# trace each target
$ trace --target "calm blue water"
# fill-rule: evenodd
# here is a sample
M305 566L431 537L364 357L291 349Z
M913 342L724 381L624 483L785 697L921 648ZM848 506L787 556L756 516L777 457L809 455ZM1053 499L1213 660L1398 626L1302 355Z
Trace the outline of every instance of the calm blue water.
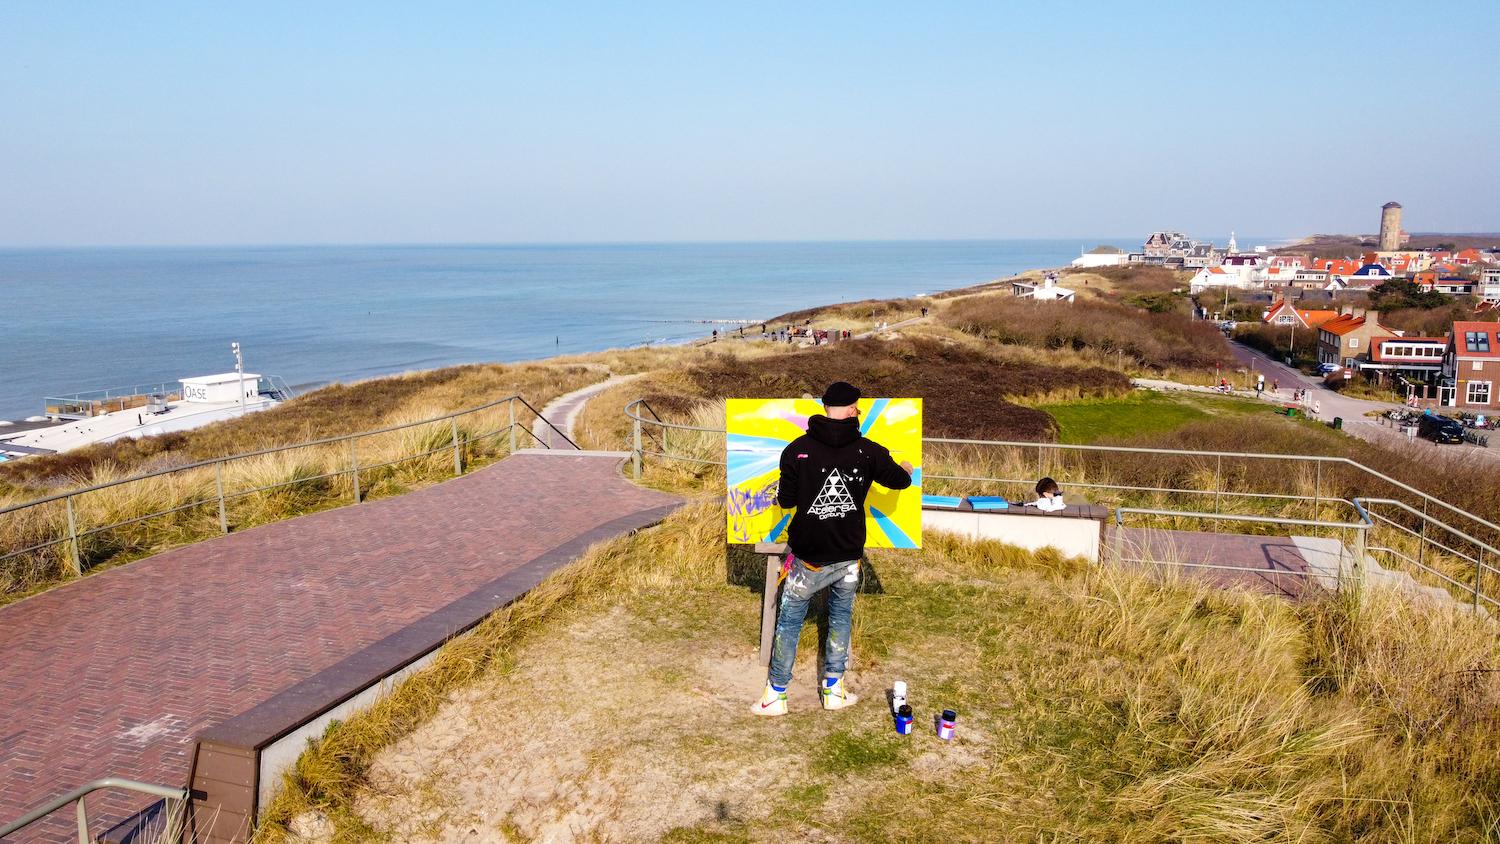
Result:
M230 341L242 342L248 371L280 375L295 387L465 362L514 361L653 342L676 342L710 333L709 320L758 320L812 305L931 292L1006 276L1025 269L1065 264L1098 238L1058 240L816 243L488 246L266 247L0 250L0 420L39 414L43 396L233 370ZM1127 248L1138 242L1108 241Z

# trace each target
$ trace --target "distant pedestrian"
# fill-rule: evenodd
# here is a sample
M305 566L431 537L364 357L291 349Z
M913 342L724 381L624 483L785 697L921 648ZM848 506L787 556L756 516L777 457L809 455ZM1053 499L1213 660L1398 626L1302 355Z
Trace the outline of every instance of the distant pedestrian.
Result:
M1272 393L1279 393L1279 381L1273 378L1272 383Z

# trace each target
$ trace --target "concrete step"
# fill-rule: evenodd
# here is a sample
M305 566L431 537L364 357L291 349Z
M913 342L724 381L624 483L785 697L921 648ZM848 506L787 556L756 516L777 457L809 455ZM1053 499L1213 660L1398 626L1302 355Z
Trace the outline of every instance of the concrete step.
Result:
M1341 574L1352 574L1355 554L1339 540L1331 538L1293 536L1292 540L1307 563L1314 582L1331 591L1337 588ZM1365 582L1391 588L1414 597L1459 607L1470 611L1474 609L1471 603L1460 600L1445 588L1420 583L1408 572L1387 568L1367 553L1362 559ZM1489 615L1482 607L1478 611Z

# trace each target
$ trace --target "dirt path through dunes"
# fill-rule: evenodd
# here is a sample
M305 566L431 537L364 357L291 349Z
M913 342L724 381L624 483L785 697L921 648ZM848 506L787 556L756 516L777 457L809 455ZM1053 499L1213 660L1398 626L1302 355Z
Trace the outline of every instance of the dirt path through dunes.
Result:
M547 404L541 411L539 419L534 420L531 430L535 438L533 442L552 449L576 449L578 437L575 430L577 421L584 407L590 399L615 386L637 379L646 373L637 373L626 375L613 375L604 381L560 396Z

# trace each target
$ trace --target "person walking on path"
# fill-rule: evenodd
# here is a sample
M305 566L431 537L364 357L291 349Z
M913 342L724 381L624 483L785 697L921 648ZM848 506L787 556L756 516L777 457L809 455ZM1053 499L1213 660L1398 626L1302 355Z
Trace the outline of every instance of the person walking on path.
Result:
M847 691L843 680L850 644L852 612L866 537L864 502L873 483L897 491L911 486L911 464L895 462L886 448L861 435L858 414L859 389L844 381L829 385L822 398L825 413L808 418L807 433L788 444L781 454L777 504L786 509L796 508L787 530L788 552L781 571L784 579L766 687L751 711L758 715L774 716L787 714L787 695L800 634L812 596L827 588L828 632L823 647L825 674L818 688L823 709L834 710L853 705L859 697Z

